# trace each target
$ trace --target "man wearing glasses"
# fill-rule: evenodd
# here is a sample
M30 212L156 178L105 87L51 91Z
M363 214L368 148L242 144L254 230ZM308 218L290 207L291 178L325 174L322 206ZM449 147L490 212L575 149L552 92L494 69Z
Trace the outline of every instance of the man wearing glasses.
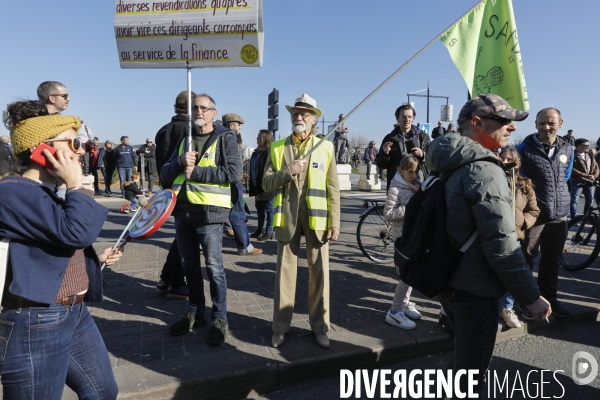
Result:
M505 166L496 155L495 151L506 146L510 136L516 129L514 121L521 121L528 117L528 113L513 109L503 98L491 93L471 98L461 109L458 120L462 135L452 133L441 136L432 142L425 157L426 167L444 177L451 173L444 185L447 214L446 232L449 244L455 248L466 247L465 253L456 267L456 271L438 296L454 331L454 358L451 366L454 371L466 369L479 371L475 378L479 385L474 392L478 393L483 387L484 377L492 356L498 329L499 301L507 291L538 320L548 317L551 311L548 302L542 297L518 243L510 190L506 180ZM460 389L466 390L467 380L463 378L460 382Z
M308 283L308 310L311 329L319 346L326 349L330 348L330 341L327 335L330 327L329 284L329 241L336 241L339 235L340 221L340 195L334 148L331 142L316 138L313 131L318 119L322 114L314 99L304 93L292 106L285 106L291 115L293 133L288 137L273 143L264 169L263 186L264 192L275 192L273 222L275 238L278 242L276 275L275 279L272 346L277 348L285 344L285 335L289 331L293 315L301 236L305 237L309 278ZM320 144L307 160L303 158L319 143Z
M170 326L170 334L175 335L182 335L197 327L206 326L204 286L201 269L199 244L202 248L209 282L212 305L212 323L208 339L211 346L224 344L228 328L227 315L227 282L222 256L222 246L223 224L228 220L231 209L231 185L239 181L242 175L242 168L237 146L236 136L233 131L221 125L216 126L212 123L217 114L215 101L208 94L200 94L193 101L193 121L195 128L192 133L191 152L187 146L186 139L179 141L175 151L161 169L161 181L172 185L172 189L177 195L177 201L173 213L175 220L176 238L189 290L189 308L180 321Z
M533 269L535 259L541 248L541 257L539 263L538 282L542 295L548 299L552 307L553 314L558 317L568 317L571 313L557 298L557 291L559 267L559 261L567 236L567 216L570 207L570 196L567 185L573 168L574 158L574 148L557 133L563 124L560 111L555 108L545 108L537 113L535 124L538 132L528 136L517 148L522 160L521 174L532 179L540 214L537 221L533 227L526 231L523 246L529 267ZM525 309L522 314L525 319L531 319L531 314Z
M137 156L143 154L144 170L144 174L147 175L147 187L148 195L152 195L153 187L154 173L158 172L157 170L155 158L156 150L156 146L153 142L153 138L147 138L145 144L141 146L136 152ZM140 170L141 168L141 157L140 159Z
M38 100L47 107L49 114L54 114L63 112L69 107L70 99L66 86L60 82L56 81L45 81L40 84L37 89ZM90 128L81 120L81 126L78 132L78 137L81 143L91 142L95 138ZM57 180L55 190L58 197L64 199L66 192L66 186L61 180ZM86 174L89 174L89 153L85 153L80 160L82 161L85 167Z

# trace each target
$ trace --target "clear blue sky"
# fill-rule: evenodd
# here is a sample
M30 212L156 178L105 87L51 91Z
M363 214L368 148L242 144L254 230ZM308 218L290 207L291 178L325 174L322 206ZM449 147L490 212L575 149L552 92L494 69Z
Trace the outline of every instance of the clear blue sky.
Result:
M240 69L193 69L191 86L195 92L207 92L215 98L219 114L234 112L245 118L242 134L246 145L254 147L257 130L267 127L267 95L275 87L279 89L281 102L280 135L289 135L291 125L283 104L291 104L304 92L316 99L327 120L336 120L339 113L347 113L396 69L473 5L476 0L363 1L355 0L264 0L265 39L263 67ZM186 88L186 70L120 70L113 28L113 0L30 0L25 1L3 1L0 16L2 59L0 66L0 102L1 106L23 98L35 99L37 85L44 80L57 80L66 84L72 100L67 113L82 117L100 140L115 139L127 134L134 143L142 143L146 137L154 137L158 129L172 118L175 95ZM513 1L532 114L549 105L562 110L565 123L561 135L574 128L575 136L596 140L600 135L592 114L598 107L600 53L597 41L597 17L600 11L600 1ZM443 45L439 40L401 73L348 121L350 134L360 133L378 142L393 128L395 108L407 99L406 94L428 87L449 97L455 109L455 118L466 100L467 88ZM436 124L443 99L431 99L430 122ZM518 124L518 134L525 135L534 132L534 117ZM417 121L425 122L426 99L416 99ZM1 125L0 135L8 131Z

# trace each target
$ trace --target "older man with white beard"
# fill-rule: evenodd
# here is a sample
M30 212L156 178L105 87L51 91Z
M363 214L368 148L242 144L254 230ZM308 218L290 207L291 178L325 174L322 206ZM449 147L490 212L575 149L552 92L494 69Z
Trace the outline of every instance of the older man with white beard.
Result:
M202 246L209 281L212 304L212 325L208 340L211 345L219 345L224 343L228 327L226 314L227 310L227 285L222 256L222 245L223 223L228 220L231 207L231 195L230 184L238 182L241 178L242 172L241 161L238 153L236 136L233 131L221 125L217 126L212 124L217 112L215 101L207 94L200 94L194 99L193 114L195 128L192 135L192 151L187 150L185 138L180 141L174 153L161 169L161 180L167 184L172 184L172 188L177 194L177 202L174 210L176 237L189 290L189 310L183 316L181 320L170 327L171 335L183 335L194 328L206 325L204 288L200 262L199 245Z
M263 184L264 192L277 192L274 201L275 211L273 221L275 239L278 241L277 265L274 298L273 328L272 347L279 347L285 343L285 334L289 331L293 313L301 236L305 235L307 260L309 275L308 301L309 321L318 345L326 349L330 347L330 341L327 335L330 325L329 292L329 258L328 241L336 241L339 235L340 219L340 194L333 146L331 142L325 141L311 154L308 160L303 160L304 156L322 140L314 136L313 129L322 112L317 108L315 99L305 94L296 100L294 106L285 106L291 114L293 135L273 143L266 163Z

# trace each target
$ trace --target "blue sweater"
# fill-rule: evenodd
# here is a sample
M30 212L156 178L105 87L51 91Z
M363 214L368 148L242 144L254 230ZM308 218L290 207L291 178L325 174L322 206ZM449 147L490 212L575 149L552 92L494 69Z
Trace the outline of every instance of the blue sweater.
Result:
M137 165L137 157L136 153L131 145L124 146L120 143L114 150L115 164L117 168L132 168Z
M89 279L89 288L85 297L85 301L102 301L102 278L98 257L91 246L99 234L108 213L108 208L100 205L89 195L79 192L68 193L64 202L53 194L51 189L37 182L21 177L8 177L0 181L0 237L10 238L9 254L13 277L9 287L10 293L37 302L48 304L54 304L66 271L69 260L77 249L85 249L86 268Z

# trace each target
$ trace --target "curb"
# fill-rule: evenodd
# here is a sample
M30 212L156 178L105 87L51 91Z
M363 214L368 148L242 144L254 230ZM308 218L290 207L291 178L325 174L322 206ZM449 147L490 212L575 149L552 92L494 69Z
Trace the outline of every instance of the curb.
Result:
M377 346L355 348L350 342L352 333L342 330L331 335L333 344L337 348L335 353L318 349L318 355L306 357L307 352L314 352L314 340L311 335L289 338L284 346L276 350L268 346L263 346L274 358L274 362L261 366L246 365L241 371L235 368L219 375L207 376L209 365L212 361L208 359L203 366L191 365L182 366L178 360L168 360L161 369L168 369L172 375L174 369L180 370L179 383L161 383L156 381L144 388L119 394L120 399L162 399L166 398L187 399L237 399L256 396L290 387L339 376L340 369L364 369L381 368L417 358L453 350L452 337L442 328L431 330L431 320L429 325L410 331L400 330L397 340ZM509 329L503 324L499 324L497 342L505 341L548 330L570 325L600 321L600 309L587 308L587 310L575 313L570 317L561 319L551 316L549 324L543 322L523 322L521 328ZM285 360L294 357L299 359L291 361ZM266 334L263 339L270 338L270 334ZM348 344L349 350L343 349ZM385 328L375 327L375 330Z

